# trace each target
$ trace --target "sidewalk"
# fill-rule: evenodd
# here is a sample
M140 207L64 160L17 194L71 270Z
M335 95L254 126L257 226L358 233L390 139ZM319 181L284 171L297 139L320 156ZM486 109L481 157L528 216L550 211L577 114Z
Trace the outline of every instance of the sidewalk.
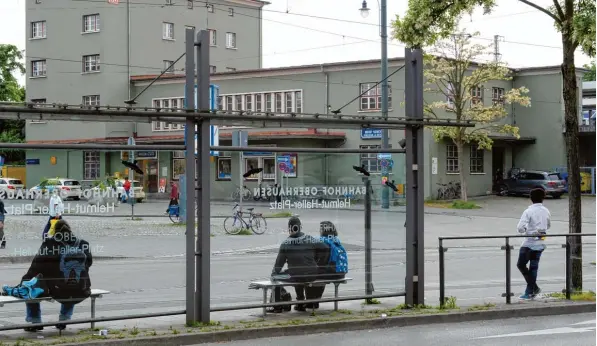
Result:
M566 314L595 311L595 302L567 302L550 298L509 305L498 305L490 304L459 307L455 305L447 305L445 310L438 307L420 307L413 309L407 309L400 298L389 298L376 305L363 305L362 301L340 302L340 309L334 312L332 303L322 303L320 310L301 312L294 311L280 314L268 314L265 318L261 316L261 310L254 310L211 313L212 321L205 325L185 326L185 316L163 317L98 323L96 330L87 329L89 324L70 325L61 336L54 328L46 327L44 331L32 334L21 331L7 331L0 334L0 342L29 342L39 344L63 344L78 345L92 341L101 344L115 343L124 344L134 338L141 345L187 345L208 341L218 342L239 339L248 339L281 335L312 333L331 331L369 329L392 326L470 321L475 320ZM108 330L108 336L98 336L98 330Z

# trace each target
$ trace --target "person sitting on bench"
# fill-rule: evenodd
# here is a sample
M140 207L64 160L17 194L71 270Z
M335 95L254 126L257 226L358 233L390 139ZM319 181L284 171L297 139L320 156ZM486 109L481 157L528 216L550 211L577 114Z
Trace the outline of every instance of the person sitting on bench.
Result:
M317 279L322 280L332 280L343 279L348 271L348 263L347 254L338 237L338 233L334 224L329 221L322 221L320 224L320 240L326 245L323 247L319 247L316 253L316 260L318 265L319 271ZM315 286L307 288L307 299L320 299L323 295L326 286ZM314 306L307 305L307 308L319 308L319 303L315 303Z
M315 256L316 249L321 249L327 246L318 239L303 233L300 219L297 217L291 217L288 222L288 227L289 237L282 242L274 266L272 273L272 280L280 281L299 282L308 282L316 280L318 272ZM290 294L282 287L276 287L274 290L274 302L287 301L291 300ZM305 300L305 285L297 285L295 288L297 300ZM278 313L291 310L289 307L272 307L267 311ZM305 311L307 307L303 304L295 305L295 310L300 311ZM283 271L283 267L287 263L288 269Z

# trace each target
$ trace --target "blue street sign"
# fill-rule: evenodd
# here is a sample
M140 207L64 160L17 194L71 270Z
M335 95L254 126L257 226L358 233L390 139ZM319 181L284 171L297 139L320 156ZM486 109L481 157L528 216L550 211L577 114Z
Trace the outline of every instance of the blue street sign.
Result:
M361 138L364 139L381 139L382 137L382 131L381 129L371 128L363 128L365 129L361 129Z
M379 160L390 160L391 158L391 154L387 153L378 153L377 158Z
M26 165L39 165L40 163L40 159L26 159Z
M210 83L210 110L217 110L217 102L219 95L219 86ZM210 146L219 146L219 131L218 126L210 125ZM198 99L198 88L195 84L195 108L197 111ZM219 151L210 151L210 156L219 156ZM194 138L197 146L198 135L197 134L197 129L196 127ZM186 101L183 106L186 108ZM185 146L186 144L186 136L185 138ZM185 101L186 99L186 92L185 94ZM195 150L195 156L197 153Z
M0 166L3 166L5 161L4 157L2 156L0 156Z
M288 156L277 156L277 162L280 163L290 163L290 157Z
M380 163L381 167L386 168L389 164L388 160L383 159L379 161L381 162Z

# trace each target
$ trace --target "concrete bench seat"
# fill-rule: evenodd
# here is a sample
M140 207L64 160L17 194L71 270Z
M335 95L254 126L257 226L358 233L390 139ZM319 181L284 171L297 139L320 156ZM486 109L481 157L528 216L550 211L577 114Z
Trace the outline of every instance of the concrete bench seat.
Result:
M341 279L327 280L317 280L309 282L301 282L279 281L270 279L268 280L254 281L249 284L249 289L257 290L262 289L263 291L263 304L267 304L268 300L268 290L272 290L277 287L282 287L302 285L309 287L320 286L325 286L329 284L333 284L335 289L334 292L334 297L337 298L339 293L339 285L349 283L347 282L353 279L345 277ZM336 300L334 303L334 311L338 311L338 303ZM265 317L267 312L267 308L263 306L263 316Z
M0 296L0 307L2 307L6 304L22 303L39 302L47 301L51 302L55 301L51 297L39 298L41 299L27 300L18 298L11 296ZM95 320L96 306L96 299L101 298L103 295L110 294L110 291L98 289L92 289L91 294L89 298L91 302L91 318ZM91 322L91 329L95 328L95 322Z

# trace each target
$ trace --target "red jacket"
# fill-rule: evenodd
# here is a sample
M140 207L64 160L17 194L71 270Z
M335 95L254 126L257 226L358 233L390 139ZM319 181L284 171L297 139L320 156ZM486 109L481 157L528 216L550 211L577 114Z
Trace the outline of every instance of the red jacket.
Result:
M131 182L127 180L127 181L124 182L123 187L126 192L129 192L131 187Z
M171 200L172 199L178 199L179 193L178 194L178 189L177 185L173 184L172 187L170 195Z

